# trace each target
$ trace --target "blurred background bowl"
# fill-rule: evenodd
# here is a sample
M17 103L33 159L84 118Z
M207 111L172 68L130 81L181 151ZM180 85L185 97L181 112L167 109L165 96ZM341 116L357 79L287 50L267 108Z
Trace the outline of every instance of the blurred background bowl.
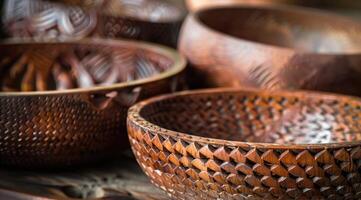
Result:
M74 2L70 5L68 1L64 1L26 0L13 1L7 0L4 3L4 13L2 18L4 29L9 37L22 38L31 38L37 41L48 39L65 40L65 39L90 37L123 38L147 41L175 47L177 43L178 34L185 15L185 10L176 4L165 0L118 0L96 1L85 1L81 3Z
M305 92L274 92L244 89L216 89L201 91L190 91L157 97L146 100L130 108L127 123L131 146L139 164L154 184L168 193L172 199L344 199L361 198L359 169L361 160L361 128L360 124L361 98Z
M361 96L361 49L360 45L361 39L361 23L336 15L309 9L282 6L272 7L236 6L228 7L211 8L198 11L188 17L182 29L179 46L180 50L189 60L191 65L189 77L192 87L248 86L274 90L293 89L302 89L326 91Z
M311 0L313 1L307 0L186 0L186 5L190 11L195 11L203 8L207 8L219 6L240 5L278 5L282 4L287 5L293 5L309 7L324 9L335 12L351 16L356 18L361 19L361 1L347 0L340 1L338 0L327 0L329 1L321 0Z
M61 40L87 37L93 34L97 24L97 13L93 10L89 10L75 6L72 6L40 0L20 0L16 1L8 0L3 1L3 8L2 21L4 30L8 37L19 39L27 39L31 38L35 41L48 40L50 39L55 40Z
M136 39L141 40L168 45L169 46L176 47L180 29L185 16L185 10L173 3L169 1L161 0L108 0L100 12L100 15L98 29L100 36L104 37Z
M117 151L127 148L129 144L126 135L125 121L128 107L137 101L154 95L176 91L181 81L181 73L185 66L185 60L173 50L164 47L134 42L97 39L79 41L57 42L26 42L16 43L8 42L0 45L0 85L2 92L0 92L0 164L24 168L42 168L65 167L99 161L112 155Z

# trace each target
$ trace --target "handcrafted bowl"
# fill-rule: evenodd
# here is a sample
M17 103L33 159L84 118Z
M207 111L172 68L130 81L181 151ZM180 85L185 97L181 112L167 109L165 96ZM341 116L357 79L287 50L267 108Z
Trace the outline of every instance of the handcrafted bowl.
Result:
M85 1L80 3L90 4L90 7L82 7L41 0L20 0L16 1L10 0L5 0L4 13L2 19L5 30L10 37L23 38L32 38L36 40L52 39L63 40L71 38L98 37L122 38L142 40L166 45L175 47L177 42L178 34L185 15L183 10L174 4L170 2L159 0L118 0L96 1Z
M174 47L177 46L178 35L186 13L174 3L162 0L109 0L100 13L98 28L99 34L104 37L116 37L143 40L151 42L163 44Z
M212 8L199 11L189 16L182 28L179 47L181 52L189 59L191 67L191 83L196 87L239 86L246 86L263 88L272 90L287 89L302 89L328 91L361 96L361 45L361 23L342 17L320 11L290 7L265 7L239 6L235 7Z
M214 89L202 91L185 92L153 98L137 104L129 110L127 124L131 146L139 164L155 185L166 191L173 199L356 199L361 198L361 175L359 170L361 166L361 99L354 97L340 96L307 92L263 92L252 90L228 89Z
M125 124L128 107L137 101L155 95L175 91L181 79L181 73L185 66L185 60L173 50L163 47L135 42L93 39L60 43L55 42L41 43L4 43L0 45L0 85L2 92L0 92L0 164L25 168L52 167L61 167L97 161L110 156L114 153L114 149L123 149L129 146Z

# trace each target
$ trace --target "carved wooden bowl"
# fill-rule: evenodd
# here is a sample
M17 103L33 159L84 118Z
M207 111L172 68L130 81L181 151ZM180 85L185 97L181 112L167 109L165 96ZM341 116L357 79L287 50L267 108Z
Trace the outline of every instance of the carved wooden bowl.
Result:
M137 104L129 110L127 124L131 146L139 164L155 185L166 191L173 199L356 199L361 198L361 176L360 172L361 162L361 99L354 97L340 96L307 92L262 92L254 90L226 89L214 89L201 91L192 91L157 97Z
M6 31L10 37L23 38L32 38L36 40L53 39L62 40L72 38L82 38L92 36L98 37L135 39L164 44L170 46L176 46L179 30L184 18L184 11L172 3L160 0L118 0L96 1L71 1L74 3L79 3L80 5L89 4L90 8L45 1L46 0L19 0L15 1L11 0L6 0L2 20Z
M110 37L125 38L141 40L168 45L173 47L177 46L178 35L185 16L185 14L183 10L175 4L164 0L109 0L101 12L101 16L99 20L99 34L105 37Z
M107 157L114 153L114 149L125 148L129 146L125 126L127 108L137 101L155 95L175 91L181 79L180 75L185 66L185 61L173 50L163 47L133 42L95 39L91 40L72 41L61 43L52 42L44 43L6 43L0 45L0 106L0 164L25 168L52 167L61 167L97 161Z
M273 90L287 89L289 90L298 89L317 90L355 95L361 96L361 45L361 24L353 20L325 12L291 7L257 7L247 6L239 7L228 7L204 9L189 16L182 29L180 41L180 51L190 60L192 76L191 82L198 87L235 86L245 86L256 87Z

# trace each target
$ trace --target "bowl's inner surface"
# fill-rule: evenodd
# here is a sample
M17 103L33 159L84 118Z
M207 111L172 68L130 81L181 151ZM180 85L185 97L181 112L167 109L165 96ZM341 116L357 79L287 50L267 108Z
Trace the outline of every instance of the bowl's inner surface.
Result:
M340 18L336 18L332 15L320 15L316 13L287 11L282 9L252 8L244 8L221 8L206 10L202 11L196 15L197 19L205 25L211 28L221 32L238 38L271 45L296 49L297 51L319 53L361 53L361 44L361 26L357 23Z
M0 83L1 91L41 91L61 89L84 88L109 85L116 83L124 82L147 78L158 74L170 68L174 62L171 59L163 55L133 46L119 45L114 46L97 43L91 44L59 44L35 44L13 45L4 45L0 46Z
M181 9L174 5L170 2L159 0L109 0L106 5L104 12L113 16L126 16L135 18L147 21L158 22L158 21L179 20L183 14Z
M20 38L34 38L38 40L46 38L62 39L67 38L83 38L90 35L96 27L97 18L95 12L88 12L88 10L75 6L62 5L56 2L52 2L45 0L3 0L3 12L1 17L4 31L11 37Z
M287 98L275 95L264 95L260 96L250 93L217 93L213 94L196 94L185 96L178 96L147 105L141 110L140 115L146 120L163 128L188 134L212 138L248 142L259 142L283 144L309 144L328 143L352 141L357 141L361 140L361 103L356 101L348 102L335 99L324 99L288 97Z

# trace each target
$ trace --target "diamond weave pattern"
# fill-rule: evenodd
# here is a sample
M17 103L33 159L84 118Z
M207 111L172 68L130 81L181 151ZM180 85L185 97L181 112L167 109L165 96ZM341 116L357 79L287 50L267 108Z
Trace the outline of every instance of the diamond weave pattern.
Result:
M179 199L357 199L361 198L361 149L359 141L361 136L360 113L361 103L353 99L301 94L275 94L232 91L223 92L177 95L151 102L140 108L136 106L129 111L128 120L128 132L133 151L144 172L149 176L153 183L167 192L172 198Z

